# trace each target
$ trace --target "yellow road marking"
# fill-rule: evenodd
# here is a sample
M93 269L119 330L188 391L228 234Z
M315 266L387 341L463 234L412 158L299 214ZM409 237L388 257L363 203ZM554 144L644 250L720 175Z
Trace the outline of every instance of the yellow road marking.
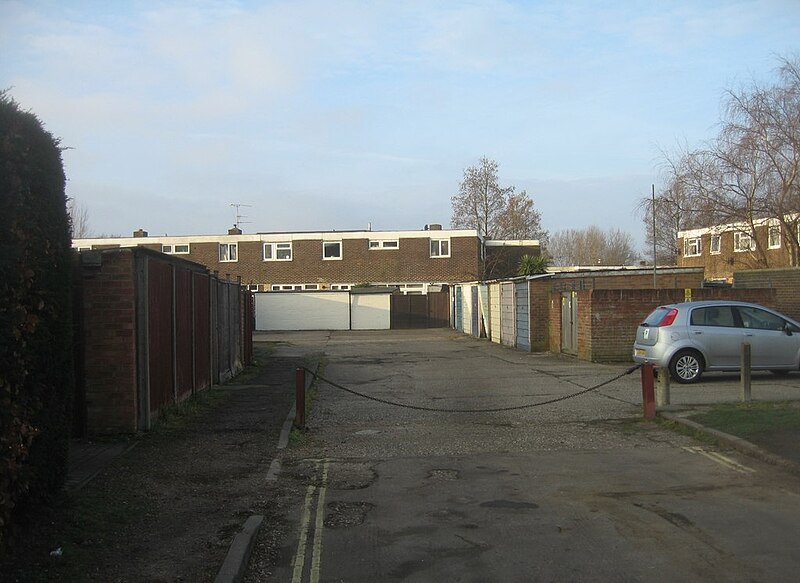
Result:
M305 562L305 556L311 505L316 488L313 484L308 486L303 509L301 524L301 529L296 553L294 561L294 565L292 583L301 583Z
M310 583L318 583L320 578L325 504L329 465L329 460L313 460L315 464L315 470L319 470L322 461L321 483L318 489L313 483L308 486L303 506L298 544L293 563L293 572L292 583L302 583L305 569L309 534L309 530L313 530L313 535L311 547L311 563L309 579ZM312 512L314 516L314 523L312 526L311 520Z
M325 460L323 467L321 484L317 501L316 518L313 542L313 547L310 579L310 583L318 583L320 576L320 569L323 543L322 545L324 522L325 499L327 488L329 461Z
M699 454L728 468L739 473L755 473L754 469L736 462L735 460L717 452L712 451L708 451L699 446L693 446L691 447L683 447L683 449L691 453Z

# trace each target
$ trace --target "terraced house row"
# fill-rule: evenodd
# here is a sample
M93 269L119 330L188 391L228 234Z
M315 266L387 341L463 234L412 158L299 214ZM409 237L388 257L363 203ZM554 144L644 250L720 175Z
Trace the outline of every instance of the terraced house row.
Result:
M140 246L181 257L204 265L224 276L238 278L253 291L294 291L347 290L362 284L397 286L405 294L425 294L431 286L495 277L502 277L514 274L522 254L539 255L541 251L538 240L486 240L474 230L446 230L436 223L419 230L385 231L362 230L358 231L279 232L245 234L236 226L223 235L171 236L151 236L140 228L129 237L74 239L73 247L82 251Z
M783 225L776 219L765 219L757 221L753 224L737 223L717 225L709 227L678 232L678 267L703 267L705 271L705 279L732 282L736 271L746 270L797 267L800 263L798 256L798 241L800 241L800 231L799 216L788 216Z

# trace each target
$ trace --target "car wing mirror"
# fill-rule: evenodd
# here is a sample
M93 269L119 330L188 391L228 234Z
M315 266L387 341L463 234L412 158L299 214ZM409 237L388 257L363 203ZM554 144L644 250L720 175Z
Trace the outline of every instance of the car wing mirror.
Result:
M789 323L785 323L783 327L783 330L787 336L792 336L793 334L793 327Z

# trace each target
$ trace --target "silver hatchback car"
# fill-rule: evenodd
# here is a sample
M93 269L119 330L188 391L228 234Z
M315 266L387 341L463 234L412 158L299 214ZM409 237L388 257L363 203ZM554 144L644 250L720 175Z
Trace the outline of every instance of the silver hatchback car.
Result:
M756 370L770 370L778 374L800 369L800 323L780 313L757 304L736 301L710 300L659 306L638 327L633 350L633 360L638 363L651 363L668 369L673 379L680 383L692 383L699 380L704 371L736 371L740 369L742 343L751 344L751 369Z

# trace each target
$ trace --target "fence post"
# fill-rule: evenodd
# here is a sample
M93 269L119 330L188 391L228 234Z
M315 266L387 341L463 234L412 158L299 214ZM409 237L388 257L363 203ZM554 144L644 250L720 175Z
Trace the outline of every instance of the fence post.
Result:
M655 406L654 383L654 365L650 364L644 364L641 368L641 374L642 390L644 414L645 419L651 420L655 419Z
M305 426L305 400L306 380L305 369L299 366L296 370L296 394L295 413L294 426L302 430Z
M670 405L670 378L668 369L664 368L656 368L654 370L656 386L655 387L655 399L657 407L662 407Z
M748 343L742 343L741 348L741 372L740 376L741 392L741 398L742 402L749 402L751 399L751 345Z

